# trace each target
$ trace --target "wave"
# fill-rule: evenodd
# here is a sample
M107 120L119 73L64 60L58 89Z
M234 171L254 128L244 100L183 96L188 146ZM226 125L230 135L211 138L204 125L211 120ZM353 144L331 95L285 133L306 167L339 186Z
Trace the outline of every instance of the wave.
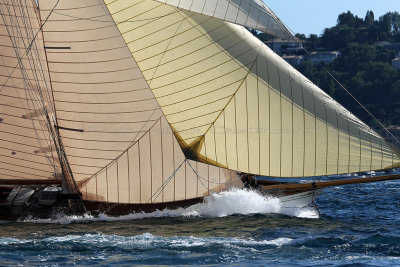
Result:
M279 198L265 196L254 190L242 189L233 189L231 190L218 193L213 193L209 196L205 197L203 202L186 208L180 208L172 210L166 209L149 213L134 213L122 216L114 217L103 214L93 217L87 214L80 216L68 216L61 214L56 215L52 218L48 219L42 219L28 218L23 220L23 222L45 223L53 223L66 224L74 222L105 221L119 221L141 219L148 218L171 217L223 217L237 214L241 215L260 214L271 214L269 213L281 214L303 218L319 218L318 213L312 208L282 208Z
M121 249L127 249L159 247L167 246L173 248L207 247L213 245L221 245L226 247L233 246L245 247L264 246L271 246L280 247L291 243L293 239L282 237L270 240L265 240L259 241L250 239L219 237L204 237L182 236L166 237L153 235L148 233L132 236L106 235L99 233L97 234L71 235L29 239L7 238L0 238L0 247L10 245L14 245L34 243L37 246L51 244L54 246L61 246L64 244L76 244L89 246L94 244L97 248L102 247L117 247Z

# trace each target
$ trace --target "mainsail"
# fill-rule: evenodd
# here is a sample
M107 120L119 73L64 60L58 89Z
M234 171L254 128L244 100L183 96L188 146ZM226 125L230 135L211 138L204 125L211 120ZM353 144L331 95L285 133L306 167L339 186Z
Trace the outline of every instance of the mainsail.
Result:
M45 0L32 1L27 0L12 4L7 1L1 3L2 19L1 31L2 50L0 116L1 144L0 179L43 179L49 177L71 177L85 200L91 201L136 204L165 203L200 198L213 191L217 192L242 184L237 172L268 176L291 177L315 176L393 168L400 163L399 152L375 132L289 65L243 27L251 27L281 37L291 34L261 0L234 1L212 1L94 0Z

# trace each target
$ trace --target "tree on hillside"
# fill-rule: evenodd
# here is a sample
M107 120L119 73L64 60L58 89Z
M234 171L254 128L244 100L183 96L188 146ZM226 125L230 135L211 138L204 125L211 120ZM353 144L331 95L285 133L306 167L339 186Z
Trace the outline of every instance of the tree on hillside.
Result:
M374 23L375 19L373 11L367 11L364 21L365 21L365 26L367 27L371 27Z

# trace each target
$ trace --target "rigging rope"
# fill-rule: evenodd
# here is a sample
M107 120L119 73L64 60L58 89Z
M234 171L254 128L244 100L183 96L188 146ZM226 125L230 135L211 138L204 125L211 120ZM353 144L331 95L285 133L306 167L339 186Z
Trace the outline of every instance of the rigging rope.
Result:
M54 10L57 6L58 5L60 0L57 0L56 4L54 6L51 10L43 23L41 23L41 25L39 29L36 33L30 44L23 54L21 58L23 58L28 51L29 51L31 46L36 39L36 38L41 31L42 31L43 27L46 23L51 15L54 11ZM0 93L1 92L14 72L18 65L18 63L13 69L10 75L9 75L4 83L0 89ZM2 13L1 15L4 17L4 16Z
M393 138L400 144L400 143L399 139L390 132L371 112L352 94L351 93L343 84L338 81L336 77L322 64L322 67L327 73L341 88L345 90L345 92L351 96L361 107L363 109L380 125L382 129L383 129ZM307 50L303 47L301 48L309 55L311 55L308 50Z
M21 30L21 26L18 17L13 15L8 5L5 6L7 10L10 18L10 23L11 27L6 23L5 14L2 9L1 14L3 18L4 24L9 35L12 44L16 54L18 62L16 66L20 65L20 69L25 85L25 87L30 88L31 83L27 71L24 66L22 59L19 55L19 51L17 42L16 38L20 37L24 46L25 50L24 55L27 54L28 58L27 59L31 67L32 72L34 80L38 85L38 79L35 71L32 71L37 68L32 68L32 61L35 60L30 58L30 54L32 43L36 48L36 43L33 39L30 43L31 47L27 47L26 41L28 40L30 35L27 29L30 29L33 37L33 32L31 27L27 27L25 14L21 7L20 8L19 13L21 14L22 22L25 26L25 36ZM29 108L31 102L35 105L43 102L43 99L33 101L32 99L35 99L35 94L32 94L32 90L25 90L26 97L24 99L26 100L28 108L33 112L36 111L42 112L42 107ZM39 125L43 133L45 132L44 128L49 127L46 123L43 125L41 120L39 120ZM52 165L55 172L57 169L54 163L54 156L52 162L45 154L45 156L49 161L50 165ZM32 117L32 126L36 136L38 137L38 133L34 122ZM13 6L14 14L17 14L16 6L11 5ZM51 141L49 138L48 141L47 147L50 147ZM41 142L41 138L38 138L39 145ZM7 81L12 75L12 73L8 76ZM45 149L45 146L41 145L39 146ZM16 17L16 24L14 21L14 17ZM31 93L30 98L27 94ZM16 67L12 70L15 71ZM11 28L11 33L9 28Z
M163 191L167 185L172 179L179 170L184 163L189 161L185 158L183 161L175 170L167 179L161 186L161 187L156 190L155 192L149 199L146 203L146 204L150 202L150 201L153 202L153 197L154 199L155 201L158 197ZM155 194L157 194L158 195L154 198Z

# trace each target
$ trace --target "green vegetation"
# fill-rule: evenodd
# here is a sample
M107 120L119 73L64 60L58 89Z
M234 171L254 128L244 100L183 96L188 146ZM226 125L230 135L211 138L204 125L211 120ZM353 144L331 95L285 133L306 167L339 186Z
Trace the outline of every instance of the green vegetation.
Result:
M340 56L330 65L313 65L309 60L296 67L302 73L366 123L374 127L376 123L329 75L324 69L325 67L362 103L385 125L400 125L400 71L393 68L390 63L400 51L400 14L396 12L390 12L376 20L372 11L368 11L364 19L355 16L349 11L338 16L337 25L331 28L327 28L321 36L311 34L308 38L302 34L295 35L304 42L304 47L310 52L318 50L333 50L340 51Z

